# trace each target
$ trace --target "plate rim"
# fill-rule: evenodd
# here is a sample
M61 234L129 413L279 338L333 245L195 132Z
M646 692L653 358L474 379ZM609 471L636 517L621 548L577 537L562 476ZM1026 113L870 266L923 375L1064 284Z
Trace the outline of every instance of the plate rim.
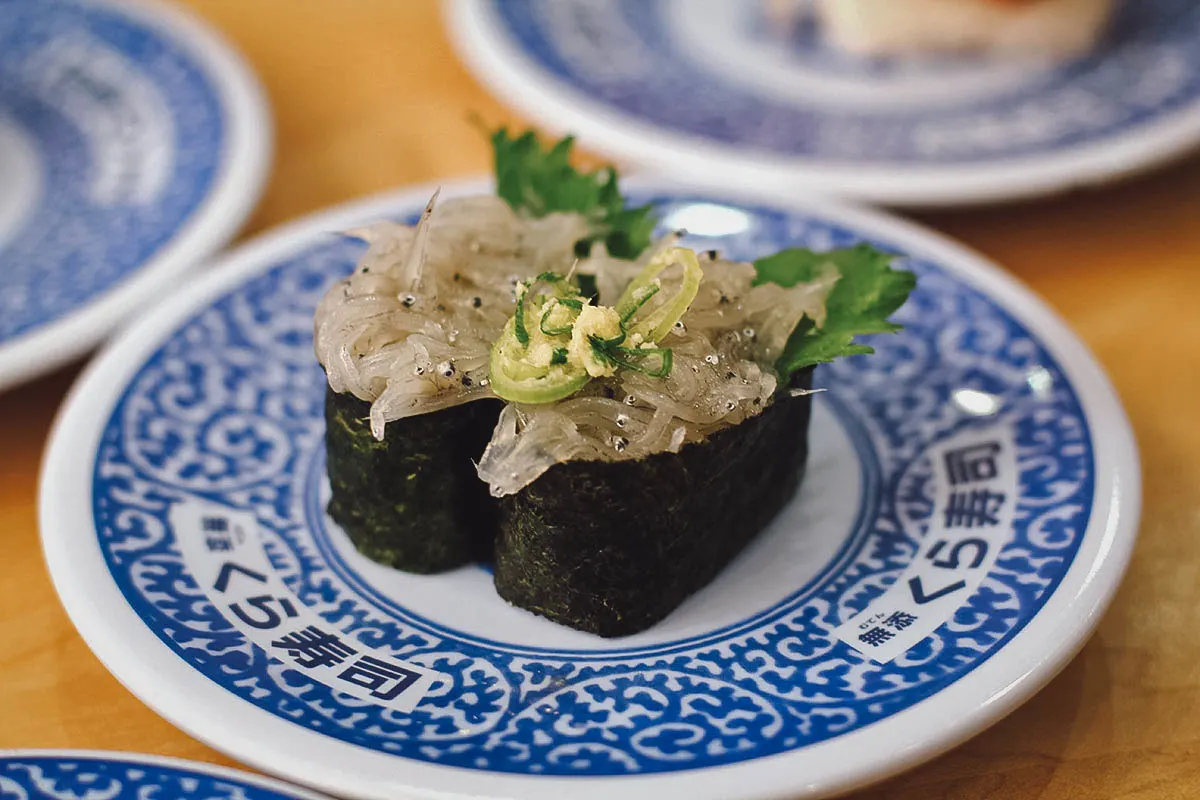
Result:
M123 16L172 41L192 59L218 98L228 131L220 163L210 191L163 245L117 282L78 307L0 343L0 392L31 380L73 360L97 347L131 316L144 310L148 301L175 285L180 278L190 279L189 271L204 263L230 241L248 219L265 190L273 155L274 125L265 91L249 62L215 27L187 8L144 0L101 0L90 5Z
M309 789L282 781L278 779L208 762L154 754L117 750L57 748L0 748L0 762L25 758L56 758L64 761L73 760L101 761L111 763L125 763L174 769L236 782L245 785L269 790L301 800L331 800L325 795L316 793Z
M1112 183L1153 170L1177 160L1200 147L1200 99L1144 127L1135 137L1112 137L1042 155L1007 158L980 165L934 167L887 165L861 167L723 145L652 123L582 95L562 81L545 73L492 23L491 0L442 0L444 26L457 54L467 64L473 77L505 104L529 116L547 130L559 134L576 132L595 152L655 170L715 191L767 191L800 197L821 193L900 208L939 208L964 207L1034 199Z
M1009 659L990 658L940 692L900 712L843 736L794 751L711 768L629 776L532 776L462 769L404 759L402 783L392 756L323 736L264 711L220 687L182 661L129 606L107 567L95 534L80 543L79 530L94 531L91 479L100 436L116 403L141 365L185 319L252 276L310 245L315 231L336 230L347 221L422 206L437 184L424 184L342 204L286 224L231 251L185 294L176 294L122 333L87 367L58 413L43 460L38 507L43 550L55 588L74 625L101 662L137 697L181 730L245 763L329 793L365 798L388 798L400 792L427 798L482 796L607 798L616 787L632 798L652 798L674 790L698 798L775 799L824 796L853 790L920 764L989 727L1046 685L1084 645L1120 585L1135 543L1141 500L1138 452L1129 421L1103 369L1061 319L1029 289L983 257L931 230L885 213L819 197L782 199L731 192L717 193L662 179L633 179L626 186L817 214L911 247L994 299L1041 340L1071 381L1092 433L1096 470L1096 501L1077 556L1042 608L1005 647ZM487 188L489 181L457 180L440 184L447 194ZM920 719L938 732L915 744L907 733ZM836 754L853 750L858 758L838 760ZM796 779L798 765L809 769L804 779Z

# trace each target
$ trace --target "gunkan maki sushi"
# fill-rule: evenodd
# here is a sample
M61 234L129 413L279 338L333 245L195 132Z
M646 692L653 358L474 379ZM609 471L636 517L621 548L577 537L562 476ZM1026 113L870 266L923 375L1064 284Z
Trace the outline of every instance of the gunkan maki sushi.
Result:
M709 582L764 528L796 491L805 470L813 366L842 355L870 352L852 341L857 334L897 330L887 319L905 300L914 283L913 274L892 269L889 256L865 246L825 253L791 249L751 264L724 260L715 251L700 256L667 238L657 243L635 276L604 275L598 302L581 298L561 275L543 274L519 285L517 308L493 346L489 371L494 392L507 401L478 470L502 504L494 555L494 580L499 594L512 603L572 627L605 636L624 636L648 628Z
M577 281L646 247L653 222L645 209L625 209L611 168L583 174L570 167L571 138L545 151L532 132L512 138L503 128L492 135L497 175L497 194L439 200L436 195L414 226L384 221L349 234L365 240L369 248L351 275L331 288L318 307L314 323L315 352L329 380L325 407L327 464L332 496L327 510L361 552L375 561L412 572L437 572L491 557L497 507L473 469L496 424L501 404L488 386L489 349L513 312L517 282L525 274L577 264Z
M415 226L382 223L360 232L370 247L355 273L330 291L316 312L316 351L329 379L326 440L332 497L328 510L363 553L380 562L413 572L436 572L476 560L492 560L497 592L512 604L577 629L608 637L632 634L654 624L715 577L771 520L794 494L804 475L814 366L842 356L871 352L855 336L899 330L889 319L914 288L914 275L891 268L893 257L866 246L821 253L793 248L746 264L682 247L680 231L652 239L655 221L649 207L627 208L611 168L583 174L569 166L570 138L544 151L532 132L513 139L503 129L495 135L497 195L432 202Z

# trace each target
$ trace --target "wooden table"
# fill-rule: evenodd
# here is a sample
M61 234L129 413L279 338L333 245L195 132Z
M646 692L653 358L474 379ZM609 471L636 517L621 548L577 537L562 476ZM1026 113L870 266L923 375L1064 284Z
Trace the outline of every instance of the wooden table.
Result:
M1047 297L1097 354L1123 397L1142 447L1146 509L1129 576L1093 640L1053 683L1012 716L955 751L904 776L856 796L860 799L1044 800L1097 797L1159 800L1200 797L1200 354L1200 160L1192 160L1120 187L1017 207L922 215L922 220L993 257ZM493 121L521 121L506 113L461 67L445 40L433 0L194 0L189 4L227 35L257 69L270 96L277 125L277 149L271 182L244 236L323 206L408 182L486 171L489 165L488 146L465 120L471 111ZM0 747L56 747L121 749L233 763L167 724L117 683L83 644L58 603L40 556L35 505L38 464L53 414L79 368L73 367L0 396L0 534L4 552L0 595Z

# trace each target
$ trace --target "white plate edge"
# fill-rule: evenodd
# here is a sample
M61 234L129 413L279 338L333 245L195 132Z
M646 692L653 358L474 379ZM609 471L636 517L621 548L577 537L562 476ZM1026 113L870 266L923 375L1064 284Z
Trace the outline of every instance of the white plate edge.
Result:
M1181 158L1200 145L1200 101L1148 125L1135 137L1121 137L1040 156L1005 159L984 166L918 167L833 165L816 160L763 152L738 155L736 146L717 145L695 135L672 131L583 97L558 80L545 74L489 23L489 0L442 0L446 32L460 58L470 67L471 75L501 100L557 134L576 133L596 152L643 166L719 192L729 189L804 197L821 193L900 207L922 208L961 207L1031 199L1109 183L1146 172Z
M366 798L417 797L430 798L477 797L481 791L501 791L498 796L546 799L559 797L600 798L619 790L634 798L653 798L667 791L687 791L692 797L796 798L848 791L924 762L990 726L1026 700L1055 676L1084 644L1120 584L1132 550L1140 508L1140 474L1136 445L1124 412L1105 374L1083 345L1041 300L997 267L941 235L887 215L822 199L778 201L726 192L712 196L784 208L804 208L845 224L859 226L945 264L957 275L1003 302L1006 310L1037 334L1071 379L1087 415L1095 449L1097 496L1119 495L1121 508L1109 512L1106 526L1095 507L1079 553L1052 597L1005 649L1009 654L1028 652L1019 675L994 656L933 697L850 734L796 751L713 768L626 777L564 778L473 771L404 759L399 770L393 757L300 728L234 696L182 662L129 607L110 575L93 534L82 549L64 533L49 536L46 531L94 530L91 508L91 472L101 427L140 364L185 317L284 255L289 239L321 225L336 229L336 220L383 214L402 204L421 206L435 187L431 184L346 204L301 219L238 248L188 293L171 298L114 341L80 378L56 420L43 468L39 505L44 550L54 583L72 620L94 652L127 688L173 724L236 759L328 792ZM902 748L890 734L912 729L912 721L926 714L948 722L938 740ZM84 486L85 507L57 500L48 489L65 483ZM670 192L697 190L658 181L634 180L627 183ZM447 193L485 187L484 182L446 182ZM72 436L87 440L86 459L73 452ZM808 761L807 785L796 779L799 760ZM120 610L121 622L108 620L104 608ZM1062 622L1064 610L1074 607L1082 613ZM87 576L89 591L67 577ZM177 686L164 685L161 676L174 673ZM860 754L856 759L838 758L839 751ZM863 768L863 752L877 753ZM311 239L291 243L296 249L309 245ZM811 768L812 763L825 765L825 775ZM429 790L430 781L448 789ZM196 720L198 706L209 710Z
M138 314L151 299L189 278L188 271L199 267L233 238L260 200L269 175L273 150L273 124L265 91L246 59L209 24L187 8L143 0L106 0L98 6L108 7L163 35L189 54L209 81L220 101L228 132L226 147L211 191L164 245L110 288L70 312L0 344L0 391L45 374L92 350L131 316Z

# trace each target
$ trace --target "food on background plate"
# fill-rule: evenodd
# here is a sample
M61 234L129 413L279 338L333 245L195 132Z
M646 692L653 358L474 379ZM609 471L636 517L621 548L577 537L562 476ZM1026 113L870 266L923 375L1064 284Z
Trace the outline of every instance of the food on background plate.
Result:
M792 249L745 264L680 246L678 232L651 239L655 221L648 207L626 208L610 168L586 175L569 167L570 138L544 152L531 132L512 140L503 129L493 137L499 196L433 201L415 227L384 223L364 231L371 247L354 274L330 291L316 313L316 350L330 382L327 440L333 516L366 556L402 569L429 573L490 556L498 593L512 604L601 637L627 635L653 625L717 575L791 499L804 474L813 367L841 356L870 352L855 336L899 330L888 318L907 299L915 276L890 267L893 257L865 245L824 253Z
M860 55L883 56L905 55L933 51L977 51L992 54L1064 58L1083 54L1096 44L1112 15L1115 0L770 0L766 12L775 22L789 27L813 4L826 36L844 50Z

